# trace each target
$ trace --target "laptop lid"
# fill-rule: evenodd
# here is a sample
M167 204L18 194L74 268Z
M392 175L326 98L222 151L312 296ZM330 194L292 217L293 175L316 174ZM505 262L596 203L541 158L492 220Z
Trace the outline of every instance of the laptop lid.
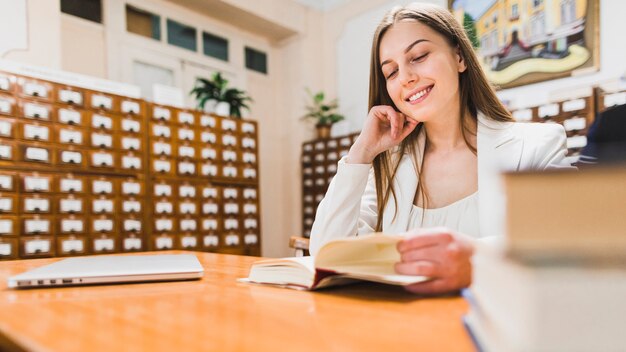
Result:
M25 288L78 285L156 281L164 281L198 279L202 277L204 271L196 256L187 254L179 255L151 255L93 256L69 258L22 273L8 278L8 288Z

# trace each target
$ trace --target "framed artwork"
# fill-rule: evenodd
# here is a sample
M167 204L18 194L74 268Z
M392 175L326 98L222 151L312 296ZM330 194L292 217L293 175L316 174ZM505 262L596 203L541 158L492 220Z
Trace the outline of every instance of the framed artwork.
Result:
M595 71L599 70L599 0L448 0L450 10L466 30L478 55L481 64L490 82L499 88L507 88Z

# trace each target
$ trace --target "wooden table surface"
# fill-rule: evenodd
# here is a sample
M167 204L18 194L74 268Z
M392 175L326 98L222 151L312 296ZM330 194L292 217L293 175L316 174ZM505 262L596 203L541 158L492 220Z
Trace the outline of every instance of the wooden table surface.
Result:
M251 263L259 258L195 252L205 269L205 276L200 280L192 281L20 290L7 289L6 277L55 261L60 258L0 262L0 350L20 348L39 351L313 351L472 351L473 347L460 320L469 307L460 297L428 298L416 297L396 288L373 284L360 284L316 292L305 292L236 282L237 278L246 277Z

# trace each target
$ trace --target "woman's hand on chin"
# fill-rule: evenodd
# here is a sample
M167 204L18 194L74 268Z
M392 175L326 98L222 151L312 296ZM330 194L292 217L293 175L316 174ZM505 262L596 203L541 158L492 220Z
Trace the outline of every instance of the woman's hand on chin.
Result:
M391 106L383 105L372 107L369 113L363 128L359 136L351 148L348 155L347 162L358 164L370 164L377 155L398 145L415 129L419 122L395 110Z
M466 235L444 228L413 229L404 234L408 237L398 243L397 248L401 256L401 261L395 264L396 273L407 275L420 275L433 278L428 281L411 285L406 287L408 291L419 294L431 295L442 294L457 291L470 285L472 276L471 257L474 251L473 239Z

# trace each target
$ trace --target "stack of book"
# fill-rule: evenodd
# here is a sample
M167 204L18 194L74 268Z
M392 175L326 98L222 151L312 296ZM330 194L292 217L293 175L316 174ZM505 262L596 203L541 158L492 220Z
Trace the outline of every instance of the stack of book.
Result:
M624 245L626 238L626 169L600 169L587 172L570 173L566 172L511 174L503 176L506 199L506 235L500 243L484 243L479 246L473 259L474 276L472 286L463 292L471 307L463 321L480 351L626 351L626 251Z

